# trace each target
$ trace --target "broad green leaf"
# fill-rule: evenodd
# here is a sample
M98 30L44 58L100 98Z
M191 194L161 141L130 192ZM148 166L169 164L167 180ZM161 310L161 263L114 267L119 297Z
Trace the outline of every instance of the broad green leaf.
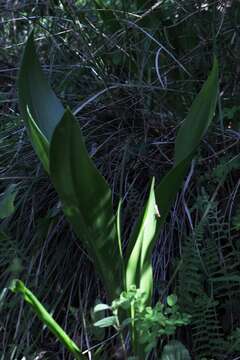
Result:
M155 191L156 203L159 211L160 217L156 225L156 236L151 241L148 251L151 252L158 234L162 227L171 208L174 199L181 186L186 175L190 164L194 156L198 146L213 118L217 100L218 90L218 63L215 58L214 64L209 76L200 92L195 99L189 111L189 113L177 136L175 147L175 163L171 170L167 173L156 187ZM130 238L127 250L127 258L129 258L132 253L135 246L137 235L140 230L142 218L145 210L143 210L134 228L134 230Z
M164 346L161 356L161 360L191 360L191 357L189 352L186 348L181 342L174 340L173 340L168 343L168 344Z
M76 121L68 110L64 115L63 106L54 93L43 75L36 53L33 40L33 32L28 39L23 56L20 71L18 84L19 92L19 98L21 113L26 123L29 135L36 152L43 164L45 169L49 172L49 157L51 157L51 171L50 175L63 203L65 213L77 234L87 248L106 287L111 298L115 297L123 286L122 281L121 258L117 244L116 218L113 214L111 192L107 184L90 159L83 143L82 135ZM58 127L61 118L61 126ZM49 154L51 147L51 156ZM56 133L54 131L57 127Z
M154 191L154 187L155 181L153 177L149 197L144 210L137 224L133 233L131 241L135 244L134 245L131 252L128 256L126 266L126 284L127 290L130 290L132 285L136 285L136 287L140 289L145 293L146 297L145 301L150 301L152 292L153 280L151 258L152 247L152 243L155 237L155 233L157 220L156 209L156 204Z
M67 110L55 130L50 147L50 174L54 185L60 197L66 217L68 218L79 238L87 248L89 253L93 260L95 266L103 281L109 295L112 300L117 296L122 288L121 254L118 245L116 219L113 213L112 204L112 196L110 188L91 160L87 152L83 139L79 125L69 109Z
M78 347L58 324L44 307L32 292L26 287L22 281L16 279L12 281L12 282L9 288L12 292L17 293L22 295L24 300L29 303L39 318L48 328L59 340L74 356L76 359L80 360L85 358L81 353L80 349Z
M0 219L2 219L6 218L10 216L15 212L15 208L14 204L15 198L17 194L16 185L12 183L0 197Z
M185 159L192 153L195 152L196 149L207 130L211 122L215 112L215 110L218 92L218 64L216 59L214 59L213 69L210 73L208 78L197 97L195 99L186 118L183 123L178 133L175 144L175 163L178 164Z
M94 326L102 328L113 326L117 325L116 316L108 316L110 317L106 317L94 323Z
M195 99L183 124L178 133L175 144L175 164L172 169L168 172L162 180L157 186L155 191L157 204L162 218L158 224L158 231L159 231L167 216L172 204L172 202L180 188L185 177L189 166L202 139L213 118L217 100L218 92L218 63L216 59L214 59L213 67L208 78L204 84L200 92Z
M26 124L31 141L36 152L43 164L46 170L48 170L48 144L50 142L54 129L62 117L64 112L64 108L49 85L41 69L34 45L33 32L32 32L29 37L26 44L20 68L18 83L19 102L21 114Z

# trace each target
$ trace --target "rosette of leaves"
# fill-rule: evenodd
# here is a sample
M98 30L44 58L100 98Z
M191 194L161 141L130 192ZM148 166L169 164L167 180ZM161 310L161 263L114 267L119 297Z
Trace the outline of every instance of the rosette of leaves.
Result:
M138 348L138 338L135 334L136 329L137 323L140 330L143 322L147 323L148 334L153 333L152 327L156 318L159 328L165 328L165 335L186 321L180 315L175 305L167 305L173 310L168 310L164 307L151 308L153 282L152 261L152 252L158 235L166 219L174 199L182 184L195 153L214 116L218 92L218 63L216 58L208 78L193 103L185 120L180 128L175 142L174 155L174 164L170 170L155 187L155 180L151 182L150 193L145 205L140 213L129 239L126 254L123 254L121 238L120 209L116 214L113 209L111 189L94 164L87 151L79 124L69 108L65 109L49 85L42 71L34 45L33 33L31 33L27 42L21 63L18 82L19 103L21 114L26 126L30 140L44 168L49 175L59 196L65 216L71 224L79 240L87 250L101 279L109 300L112 301L122 295L119 300L122 308L128 308L131 315L130 319L126 319L125 325L130 321L132 328L132 346ZM116 322L118 318L114 312L112 318L108 320L108 326L113 325L118 328L124 325ZM146 349L150 350L152 338L149 334L148 340L142 340ZM113 303L113 312L117 311L119 305ZM140 304L140 293L142 298L142 304ZM141 352L137 355L141 358Z
M173 168L161 179L159 184L152 183L149 197L143 209L129 238L127 250L124 257L121 244L120 215L113 212L112 193L109 186L94 164L87 151L79 124L69 108L65 109L49 85L41 69L34 43L33 31L27 41L20 68L18 83L19 102L21 114L26 125L29 137L36 152L45 169L49 175L58 194L66 217L70 222L80 241L86 248L103 283L110 301L116 298L124 290L130 290L131 285L135 285L143 290L146 304L150 306L153 286L153 279L151 259L154 246L158 235L165 221L175 197L181 186L192 159L201 140L211 122L214 115L218 93L218 63L216 59L208 78L193 103L185 120L179 130L175 143ZM159 209L160 216L157 220L155 208Z

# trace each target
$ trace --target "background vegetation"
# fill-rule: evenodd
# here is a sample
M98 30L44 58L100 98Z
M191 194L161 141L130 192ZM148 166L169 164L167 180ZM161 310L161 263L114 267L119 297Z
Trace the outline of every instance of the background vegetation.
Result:
M124 238L128 237L132 219L136 217L146 197L149 180L153 175L158 179L172 166L173 145L177 130L188 111L189 107L210 70L214 52L220 63L220 90L216 115L192 165L183 187L176 200L155 248L153 259L155 283L154 297L164 299L169 293L176 292L184 310L192 315L192 324L176 335L186 345L194 359L236 359L240 351L240 290L239 262L240 258L239 235L240 221L239 208L239 100L239 79L240 1L163 0L159 2L143 0L127 1L99 1L10 1L1 3L0 92L1 113L0 168L1 192L9 191L9 203L15 202L15 213L1 221L0 236L0 359L66 359L71 358L21 301L7 292L6 288L11 277L21 277L38 295L53 315L80 346L87 349L102 342L103 334L93 328L89 313L97 298L104 299L105 294L93 268L91 260L77 242L62 213L58 198L48 178L33 151L19 113L16 89L16 78L21 54L30 29L34 26L41 63L50 82L63 103L69 105L77 117L86 140L89 152L111 186L116 208L119 195L124 199L123 208ZM109 331L109 340L104 343L110 354L115 356L114 342Z

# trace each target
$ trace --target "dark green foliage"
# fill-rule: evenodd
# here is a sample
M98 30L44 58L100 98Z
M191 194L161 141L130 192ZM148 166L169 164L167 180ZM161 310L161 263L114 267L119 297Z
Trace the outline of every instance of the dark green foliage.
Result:
M229 331L237 325L240 318L237 321L236 314L233 309L237 302L240 307L240 293L239 254L234 247L231 241L229 230L229 224L225 223L223 217L218 209L218 203L211 201L204 195L200 210L202 215L202 219L196 227L192 236L185 240L183 246L181 259L182 263L180 267L178 282L178 292L181 304L192 316L191 329L193 345L193 351L199 360L203 357L211 357L222 358L223 354L232 347L227 342L227 338Z

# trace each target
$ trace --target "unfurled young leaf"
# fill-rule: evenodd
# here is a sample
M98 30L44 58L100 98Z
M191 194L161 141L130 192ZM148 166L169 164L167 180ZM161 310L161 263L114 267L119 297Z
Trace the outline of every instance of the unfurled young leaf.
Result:
M153 241L155 237L155 233L157 220L156 211L156 204L154 190L155 179L153 178L150 191L149 197L146 205L143 212L136 225L130 240L130 244L134 244L130 251L128 255L126 263L126 282L127 290L130 290L132 285L136 286L144 292L145 300L150 302L152 291L153 282L152 271L152 265L151 260Z

